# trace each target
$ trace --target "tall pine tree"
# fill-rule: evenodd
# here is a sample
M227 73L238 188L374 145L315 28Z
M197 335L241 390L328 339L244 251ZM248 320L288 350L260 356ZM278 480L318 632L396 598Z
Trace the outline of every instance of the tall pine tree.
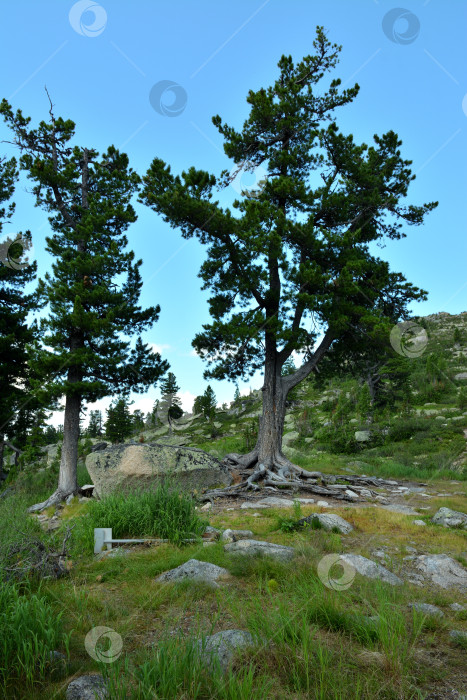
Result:
M296 63L288 55L280 58L278 79L269 87L248 93L249 114L240 131L214 116L213 122L224 139L224 152L235 164L233 172L225 170L220 178L192 166L180 176L172 174L169 166L156 157L145 176L142 200L187 238L195 236L206 246L208 254L199 274L211 293L209 304L212 320L192 341L197 352L210 363L205 378L246 378L258 370L264 371L263 404L257 443L247 455L228 455L230 463L257 469L257 477L283 480L284 485L297 485L301 479L316 476L292 464L283 454L281 448L287 394L308 376L347 329L373 316L376 303L390 294L397 296L401 310L420 293L401 277L395 285L387 263L373 254L374 244L387 238L397 240L405 235L403 225L419 225L436 203L416 206L403 202L414 176L400 152L401 141L393 131L374 136L372 145L356 143L352 135L341 134L335 120L335 111L351 103L360 91L358 85L342 90L338 79L327 80L327 74L337 65L340 47L329 42L322 28L316 29L315 53ZM214 190L228 185L239 172L259 170L268 174L254 192L235 200L233 210L219 206ZM282 367L294 350L304 353L304 363L293 373L282 377ZM256 475L245 484L255 486Z
M33 182L36 204L48 212L53 235L47 239L47 249L54 258L51 274L46 275L40 289L50 308L49 316L43 323L44 345L36 358L36 369L43 372L46 393L65 397L64 431L58 488L44 503L34 505L30 510L41 510L77 491L77 465L80 413L83 401L93 402L116 391L141 391L156 382L169 366L141 340L140 333L151 327L158 319L160 306L143 309L138 304L142 282L139 268L142 264L126 247L128 242L125 233L137 217L130 200L139 186L139 177L129 166L128 157L111 145L101 156L96 150L71 144L75 126L72 121L55 118L51 104L49 122L42 121L36 129L30 128L30 119L24 117L19 109L15 114L7 101L3 99L0 109L21 152L20 164ZM130 337L135 335L137 340L133 346Z

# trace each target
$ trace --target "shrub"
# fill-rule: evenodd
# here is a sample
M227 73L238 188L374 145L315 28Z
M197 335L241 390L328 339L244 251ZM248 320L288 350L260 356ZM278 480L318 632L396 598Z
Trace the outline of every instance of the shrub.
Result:
M31 595L22 595L15 584L3 582L0 586L0 647L1 651L0 670L0 686L7 697L14 697L11 693L12 686L25 686L29 688L39 681L43 680L53 666L53 652L61 647L68 652L69 637L63 633L61 623L61 613L57 614L46 600L39 593Z
M426 432L430 427L426 420L422 418L407 418L397 420L390 426L387 437L389 442L395 442L409 439L418 432Z
M194 500L165 481L152 491L137 491L129 493L116 492L90 504L89 512L81 519L80 528L84 528L84 537L90 545L93 540L93 530L97 527L110 527L114 538L130 538L153 537L167 539L178 545L185 539L201 536L206 524L196 513Z

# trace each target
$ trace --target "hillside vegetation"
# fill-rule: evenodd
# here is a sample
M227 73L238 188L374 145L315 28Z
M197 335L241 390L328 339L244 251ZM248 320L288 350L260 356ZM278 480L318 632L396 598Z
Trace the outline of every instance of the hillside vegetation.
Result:
M46 495L57 478L59 446L47 448L43 462L21 459L18 469L12 467L0 499L0 554L4 580L1 607L4 658L18 661L1 665L0 684L5 698L64 698L70 681L86 674L103 674L109 698L281 699L460 699L466 690L467 588L441 587L411 568L422 555L447 555L467 573L467 528L436 525L430 519L442 507L467 513L467 312L461 315L438 314L416 321L426 329L428 343L419 357L396 359L397 366L384 376L379 397L372 406L364 383L350 373L331 377L317 375L297 388L290 398L283 443L286 456L300 466L330 474L376 475L398 484L375 490L382 495L365 503L294 502L292 507L260 507L265 495L294 499L311 494L262 492L202 505L201 492L176 499L169 493L132 501L118 496L98 502L74 497L65 507L49 508L44 515L26 515L26 507ZM221 457L230 452L245 452L254 443L261 406L261 391L253 391L207 419L187 414L174 423L172 436L166 425L138 430L128 441L162 441L198 447ZM342 591L324 585L318 568L327 555L358 554L383 565L404 582L400 585L358 575ZM252 634L252 646L238 650L228 670L207 664L199 653L198 640L232 628ZM230 552L217 537L227 529L250 530L251 539L293 547L294 563L266 557L243 557ZM155 546L124 546L101 556L92 554L92 527L112 525L119 536L159 536L172 540ZM214 587L203 581L158 582L155 577L193 559L223 567L229 574ZM91 657L85 644L86 635L96 627L108 627L122 639L122 652L110 663ZM354 528L348 534L322 528L314 519L309 527L299 526L300 518L335 512ZM89 483L83 460L97 439L81 438L79 484ZM112 648L113 641L103 638L101 652ZM195 531L191 543L176 544ZM164 527L175 522L173 537ZM418 602L436 608L416 608ZM159 519L149 516L156 507Z

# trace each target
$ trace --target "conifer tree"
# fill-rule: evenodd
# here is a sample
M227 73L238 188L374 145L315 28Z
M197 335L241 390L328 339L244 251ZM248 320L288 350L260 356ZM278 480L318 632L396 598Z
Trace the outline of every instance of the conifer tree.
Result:
M387 262L374 255L375 243L405 237L404 225L419 225L436 202L417 206L404 201L413 177L409 161L401 158L401 142L394 130L374 137L370 146L340 132L334 113L357 98L359 85L341 90L339 79L326 80L329 72L336 66L341 48L328 40L322 28L318 27L314 43L315 53L295 63L290 56L281 56L278 79L269 87L248 92L249 115L239 131L215 116L213 122L224 139L224 152L235 164L234 170L226 170L218 177L192 166L180 175L173 175L169 165L156 157L145 176L141 199L188 239L195 236L207 247L207 260L201 265L200 276L210 293L209 306L212 322L194 337L193 347L209 363L205 378L244 380L258 370L264 371L263 406L256 446L245 455L227 455L229 463L256 469L244 485L257 489L257 479L281 480L285 486L298 485L301 479L317 476L295 465L283 455L281 448L287 394L316 368L331 347L350 327L369 322L389 295L397 300L402 313L419 292L400 275L394 278ZM267 175L253 193L243 194L233 204L233 211L218 204L215 190L230 184L239 173L261 168ZM282 367L294 350L304 354L302 365L291 375L282 376Z
M26 286L36 278L37 263L30 260L28 252L31 246L31 237L30 233L3 236L4 225L9 223L15 209L15 205L12 198L18 177L17 162L14 158L8 160L0 158L0 234L1 238L0 251L0 481L4 479L3 462L5 439L9 438L13 442L7 443L18 453L19 448L16 444L15 436L21 431L20 410L28 400L30 371L28 365L29 352L28 347L35 339L37 328L29 324L27 318L29 313L40 308L36 294L26 292Z
M173 428L173 420L180 418L183 414L180 398L176 395L180 388L177 384L175 375L171 372L169 372L166 378L160 381L161 399L158 405L158 416L162 423L166 424L167 423L169 427L169 434L172 434Z
M7 101L3 99L0 109L21 153L20 164L34 184L33 190L37 205L48 211L52 234L47 240L47 249L54 258L52 272L45 275L40 290L49 305L49 315L43 322L44 342L35 359L36 372L43 372L46 394L65 397L64 431L58 488L46 502L32 506L30 510L40 510L77 492L77 466L80 414L83 401L93 402L116 391L142 391L156 382L169 366L141 340L140 334L157 322L160 306L143 309L138 304L142 283L140 269L141 263L127 247L126 230L137 218L130 200L138 189L139 177L129 166L128 157L111 145L101 156L95 149L71 144L75 127L73 121L55 118L51 104L50 119L33 129L19 109L15 114ZM132 344L131 337L136 335L136 343Z
M217 403L215 394L211 386L208 385L203 395L203 412L206 419L212 422L215 416L216 409Z
M86 431L87 435L92 438L96 438L102 435L102 412L99 410L90 410L90 416L89 423Z
M105 425L105 433L107 438L113 443L121 443L133 434L134 430L134 425L133 418L129 410L129 402L126 396L120 396L112 402L107 411L107 417Z

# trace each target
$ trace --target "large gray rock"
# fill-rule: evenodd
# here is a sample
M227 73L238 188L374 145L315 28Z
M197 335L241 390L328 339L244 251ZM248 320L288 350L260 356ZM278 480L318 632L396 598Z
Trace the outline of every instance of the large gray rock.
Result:
M327 514L314 513L302 519L298 522L305 524L306 523L312 523L313 520L318 520L322 528L327 531L331 531L335 528L342 534L349 534L353 529L352 525L336 514L326 513Z
M58 444L50 444L41 448L41 452L45 455L46 459L46 468L50 468L56 459L58 459L58 453L60 445Z
M217 588L217 581L222 577L228 576L229 572L224 568L218 566L211 563L191 559L183 564L156 577L156 582L174 582L184 580L194 580L206 582Z
M467 529L467 515L461 512L455 511L445 507L441 507L437 512L431 519L433 523L439 524L445 527L457 527Z
M414 565L422 574L430 579L432 583L443 588L456 588L462 590L467 590L467 570L452 558L445 554L438 554L434 555L420 555L414 561Z
M98 674L94 675L84 675L73 680L68 686L66 692L66 700L103 700L109 697L105 685L102 675Z
M86 467L92 479L98 496L102 497L118 489L129 490L154 487L165 478L171 478L183 489L190 490L221 485L230 485L232 479L228 469L221 464L219 460L199 449L173 446L154 443L152 444L132 444L111 446L104 450L89 454L86 459Z
M369 559L360 555L352 554L343 554L339 557L345 562L353 567L357 573L367 578L376 579L386 582L392 585L400 585L404 582L397 576L380 564L376 563Z
M222 670L226 671L231 663L237 651L246 647L254 645L252 636L249 632L241 630L225 630L198 641L198 648L201 655L206 661L209 666L215 667L217 661Z
M224 550L229 554L248 556L255 556L259 555L268 556L283 561L288 561L293 558L295 553L292 547L248 539L233 542L224 546Z

